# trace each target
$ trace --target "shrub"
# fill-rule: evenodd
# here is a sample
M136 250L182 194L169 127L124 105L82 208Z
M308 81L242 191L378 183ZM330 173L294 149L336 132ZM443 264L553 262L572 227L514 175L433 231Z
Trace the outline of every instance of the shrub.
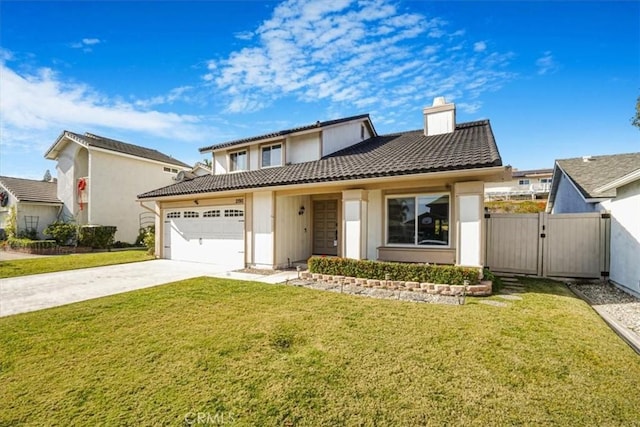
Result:
M464 285L466 281L471 285L479 284L480 272L478 268L443 265L415 264L390 262L383 262L363 260L356 260L344 258L313 257L308 260L309 269L310 273L316 273L381 280L407 281L436 283L454 285Z
M144 229L144 235L142 240L144 244L147 248L147 253L151 255L155 255L155 226L149 226Z
M36 229L32 228L29 228L22 230L19 232L17 237L20 239L37 240L38 238L38 234Z
M15 238L17 237L17 214L16 207L12 206L8 217L6 223L6 233L8 239Z
M34 240L22 238L9 238L7 243L10 248L15 250L20 249L27 249L36 251L41 250L53 249L57 247L57 244L55 240Z
M110 248L114 242L114 237L118 227L112 226L86 225L84 226L80 226L78 234L78 242L80 246L86 246L94 248L103 249Z
M77 226L74 224L66 223L59 221L57 221L52 223L44 230L44 234L51 237L53 239L60 245L68 245L73 244L77 236Z

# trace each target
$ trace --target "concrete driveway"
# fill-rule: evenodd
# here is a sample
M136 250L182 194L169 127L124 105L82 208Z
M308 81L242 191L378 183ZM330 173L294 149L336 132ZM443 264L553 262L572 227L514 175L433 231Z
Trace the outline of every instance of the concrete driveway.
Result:
M0 317L20 313L58 306L119 293L150 287L190 278L203 276L232 277L231 268L227 266L194 263L166 260L153 260L134 263L34 275L0 280Z

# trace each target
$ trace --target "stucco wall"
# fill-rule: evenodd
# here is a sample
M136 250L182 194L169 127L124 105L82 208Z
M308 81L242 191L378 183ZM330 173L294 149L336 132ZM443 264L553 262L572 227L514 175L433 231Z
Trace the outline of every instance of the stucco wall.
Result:
M383 220L384 210L382 192L381 190L372 190L368 192L368 218L367 223L369 231L367 243L367 259L376 260L378 256L377 248L383 244L384 233L383 228Z
M551 213L555 214L566 213L576 213L597 212L596 204L590 203L586 203L585 201L572 184L562 173L559 180L553 208Z
M370 135L367 127L364 128L364 137L361 137L362 122L349 123L345 123L338 126L328 128L323 131L322 152L322 156L328 155L359 142L370 137Z
M610 204L611 216L610 277L611 280L630 289L635 292L640 294L640 180L617 189L617 195Z
M278 266L286 266L288 262L301 261L306 261L311 255L311 237L312 233L310 221L311 213L311 200L309 196L278 196L276 199L276 257L275 264ZM299 215L300 207L304 207L304 213Z
M27 229L29 224L33 224L38 233L38 238L46 238L43 232L48 225L56 221L59 209L58 206L24 203L25 202L19 204L17 212L18 226L18 232Z
M320 157L320 137L318 133L310 134L292 137L287 139L286 148L286 162L295 164L309 161L318 160Z
M88 223L99 225L113 225L117 227L116 240L133 243L136 239L139 229L139 213L147 212L136 201L137 195L141 193L174 183L173 178L176 174L163 172L164 165L149 161L135 159L105 152L92 150L89 158L91 176L89 186Z
M253 205L252 225L253 239L253 265L258 268L272 268L275 260L274 253L274 198L272 190L271 191L257 192L253 193L252 201Z

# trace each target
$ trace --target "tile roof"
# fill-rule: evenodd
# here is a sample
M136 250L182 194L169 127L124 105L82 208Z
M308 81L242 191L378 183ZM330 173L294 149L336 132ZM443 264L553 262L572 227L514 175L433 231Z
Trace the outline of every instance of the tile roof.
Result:
M257 170L217 175L208 175L175 184L139 195L140 199L177 195L194 194L275 186L406 175L433 172L501 166L502 161L488 120L458 124L454 133L425 137L422 130L412 131L374 137L315 161Z
M50 203L63 204L57 197L57 183L55 182L40 181L27 179L0 176L0 184L21 202L33 202Z
M350 117L321 122L319 121L313 124L274 132L246 138L234 140L212 145L207 147L199 148L201 153L209 151L233 146L245 143L287 135L298 132L329 126L346 122L365 118L369 119L369 114L364 114Z
M635 153L595 156L590 156L587 162L582 157L578 158L565 159L557 160L556 163L574 183L585 199L592 198L608 198L615 197L616 193L615 189L611 189L607 191L599 193L594 190L605 185L634 171L640 167L640 152ZM554 189L551 190L555 193Z
M69 137L90 146L121 153L137 157L153 160L168 164L184 167L191 167L191 166L156 150L96 135L87 132L83 135L68 131L64 131L52 147L48 150L47 154L52 151L58 143L64 136Z
M553 173L553 169L537 169L533 170L515 170L511 173L513 178L518 178L527 176L538 175L546 175L546 174L550 175Z

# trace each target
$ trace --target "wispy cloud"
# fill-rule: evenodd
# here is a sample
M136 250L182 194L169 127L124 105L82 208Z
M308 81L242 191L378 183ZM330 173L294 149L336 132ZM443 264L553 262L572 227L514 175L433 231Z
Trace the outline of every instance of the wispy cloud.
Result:
M92 50L92 46L94 46L101 43L102 41L100 39L96 38L83 38L82 40L78 42L74 42L69 45L72 48L77 49L81 49L85 52L91 52Z
M21 73L10 67L4 59L0 64L0 94L0 109L2 116L0 127L2 150L10 150L14 152L30 152L37 151L41 156L43 146L51 143L63 129L94 130L98 131L111 129L119 132L129 131L142 135L150 135L168 140L203 143L214 129L207 125L201 117L192 115L183 115L143 109L138 105L121 101L98 92L91 87L81 83L66 81L54 71L48 68L41 68L29 74ZM163 98L165 102L173 96L178 97L190 88L184 87L176 89ZM1 57L6 58L10 56L3 52ZM148 101L146 107L151 106L154 102Z
M159 95L151 98L145 99L141 99L134 101L134 105L141 108L146 109L160 105L174 104L177 101L189 101L190 99L188 93L194 90L194 86L182 86L171 89L166 95Z
M207 72L201 77L226 99L226 107L229 112L254 111L267 107L280 98L293 97L299 102L327 101L331 103L362 107L381 105L416 109L436 95L444 95L451 99L464 100L470 111L477 111L481 103L478 98L486 91L495 90L514 76L506 70L511 55L490 52L485 41L470 43L464 40L464 30L450 28L450 24L441 18L403 11L391 0L287 0L275 7L271 17L252 32L252 42L226 57L213 59L207 63Z
M537 72L539 75L543 75L552 73L556 71L559 67L555 59L550 51L545 51L541 57L536 60L536 65L538 69Z
M248 31L244 31L242 32L238 32L234 33L234 37L241 40L250 40L253 38L254 34L253 32Z

